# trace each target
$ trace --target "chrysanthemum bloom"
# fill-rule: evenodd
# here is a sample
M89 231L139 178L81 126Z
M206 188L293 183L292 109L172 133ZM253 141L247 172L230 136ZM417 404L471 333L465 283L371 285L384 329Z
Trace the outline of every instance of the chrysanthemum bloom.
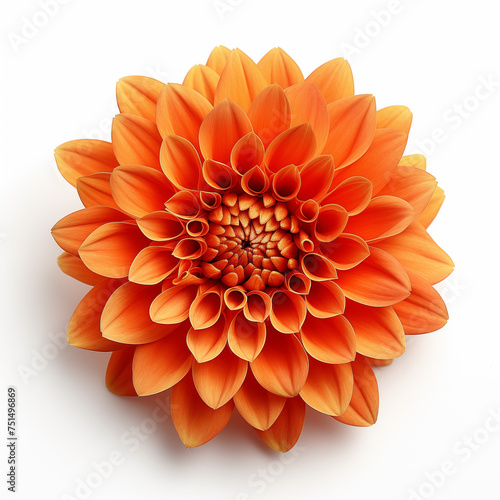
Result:
M85 208L62 219L53 228L54 239L65 251L58 262L64 272L93 287L75 310L68 327L69 344L85 349L112 352L106 376L107 387L117 395L151 395L171 388L172 421L186 447L195 447L212 439L226 424L235 408L270 447L285 452L296 443L303 425L306 405L349 425L368 426L377 420L379 391L371 365L382 365L405 352L405 334L421 334L441 328L448 319L446 307L433 286L451 273L454 264L426 232L445 198L421 155L403 156L412 116L405 106L391 106L377 111L373 95L355 95L350 67L343 58L329 61L304 78L297 64L281 49L272 49L256 64L241 51L215 47L206 64L192 67L182 84L164 84L151 78L132 76L117 82L118 113L112 124L112 142L79 139L57 147L56 160L62 175L76 188Z

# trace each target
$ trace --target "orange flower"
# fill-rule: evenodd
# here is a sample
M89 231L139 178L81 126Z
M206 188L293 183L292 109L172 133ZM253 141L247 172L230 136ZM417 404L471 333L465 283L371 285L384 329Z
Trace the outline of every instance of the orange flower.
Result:
M68 343L84 349L112 352L106 376L108 389L122 396L151 395L171 388L171 418L185 446L196 447L212 439L226 424L235 408L269 446L280 451L290 450L301 433L306 405L349 425L368 426L377 421L378 389L371 365L385 365L405 351L405 334L428 333L444 326L448 317L445 304L432 286L452 272L453 262L425 231L443 203L444 194L426 168L422 155L403 156L413 114L403 105L377 109L372 95L355 95L350 65L342 58L326 62L305 79L296 63L282 49L272 49L256 64L241 51L216 46L206 64L192 67L181 86L135 76L121 79L117 86L118 113L112 124L112 143L94 140L71 141L56 148L56 161L63 176L76 188L85 207L56 223L52 235L65 252L58 261L63 272L93 287L75 310L68 327Z

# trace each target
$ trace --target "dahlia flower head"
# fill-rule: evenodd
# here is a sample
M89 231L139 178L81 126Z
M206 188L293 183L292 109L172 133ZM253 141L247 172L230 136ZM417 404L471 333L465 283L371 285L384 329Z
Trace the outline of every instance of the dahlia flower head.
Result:
M192 66L182 84L165 83L143 76L124 77L116 84L119 113L113 120L111 142L88 139L65 142L54 151L59 171L76 189L85 208L64 217L52 229L53 236L64 252L57 261L63 272L92 287L71 316L67 332L69 344L83 349L112 352L105 377L108 390L120 396L147 396L170 390L171 419L183 443L190 448L207 443L225 427L235 409L268 446L284 453L296 444L303 426L306 406L351 426L370 426L378 416L378 387L372 366L386 365L405 351L405 335L422 334L442 328L448 318L445 304L433 286L453 270L453 262L426 232L444 201L444 193L426 167L425 158L419 154L403 156L412 119L409 108L397 105L377 110L373 95L355 95L351 68L343 58L330 60L305 77L295 62L282 49L273 48L257 64L241 51L219 46L212 51L206 64Z

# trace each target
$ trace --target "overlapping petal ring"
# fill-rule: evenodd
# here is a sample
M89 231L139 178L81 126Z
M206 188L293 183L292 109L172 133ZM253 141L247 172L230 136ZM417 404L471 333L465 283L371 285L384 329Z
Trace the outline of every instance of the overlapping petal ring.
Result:
M151 78L134 76L121 79L116 87L120 113L113 120L112 141L74 140L56 148L56 161L63 176L75 187L85 208L63 218L53 227L53 236L64 251L58 262L64 273L92 286L72 316L68 329L69 344L85 349L112 352L106 376L107 387L116 394L130 396L152 395L171 388L171 418L186 447L196 447L214 438L227 423L235 408L269 446L283 452L294 446L302 430L306 405L349 425L368 426L377 421L378 389L372 366L385 365L405 351L405 334L421 334L441 328L448 321L446 306L433 286L451 273L454 263L425 230L439 211L445 195L419 155L403 156L413 115L405 106L391 106L378 110L372 95L355 95L351 69L343 58L328 61L305 78L297 65L281 48L272 49L256 64L241 51L218 46L212 51L206 65L194 65L182 84L164 84Z

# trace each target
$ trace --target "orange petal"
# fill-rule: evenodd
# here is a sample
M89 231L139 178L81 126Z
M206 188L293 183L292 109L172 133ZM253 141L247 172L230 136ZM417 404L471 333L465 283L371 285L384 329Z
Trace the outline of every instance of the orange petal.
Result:
M305 319L307 312L306 306L303 298L297 294L286 290L276 290L272 296L272 308L270 314L270 320L274 328L280 332L285 333L298 333Z
M289 101L292 115L291 127L304 123L309 123L315 135L317 148L316 153L320 153L325 146L329 133L330 125L329 112L324 98L321 93L315 85L307 82L303 82L292 86L286 89L285 93Z
M205 159L209 158L218 161L229 165L231 152L234 146L240 138L252 131L252 126L244 111L236 104L229 100L224 100L214 107L212 111L207 115L200 127L200 146L202 155Z
M268 84L261 71L255 63L244 53L239 49L234 49L231 53L220 75L220 78L215 93L214 103L217 104L221 102L225 99L229 99L238 105L245 111L249 110L250 105L255 98Z
M291 271L293 272L288 272L285 277L285 285L288 290L299 295L304 295L306 299L311 289L311 281L308 277L296 270Z
M365 358L370 365L370 366L379 367L389 366L393 361L393 359L377 359L366 357Z
M322 362L334 364L351 362L355 357L356 353L356 340L355 333L352 327L345 317L341 315L337 315L329 318L317 318L309 314L301 328L301 339L304 347L311 356Z
M341 288L331 281L311 281L311 289L305 299L309 315L312 315L318 318L328 318L343 313L345 306L345 297Z
M408 297L411 291L411 284L405 269L391 254L374 247L370 247L370 255L354 268L338 272L337 284L342 288L346 297L363 304L378 307L395 304Z
M114 154L121 165L142 165L151 167L160 170L159 155L161 139L155 123L139 116L123 113L118 115L113 119L112 130L112 141Z
M368 362L362 356L358 355L355 361L351 363L354 379L354 385L353 392L349 407L342 415L334 418L342 423L355 426L372 426L377 420L379 404L378 387L375 375Z
M334 165L332 155L320 155L312 159L303 166L300 171L301 183L301 187L297 196L298 199L303 201L313 199L319 202L327 192L333 179L334 171Z
M296 197L300 189L301 183L301 177L298 168L294 165L288 165L277 172L272 178L272 187L276 200L284 202L289 201Z
M262 291L250 291L247 296L247 302L244 307L244 313L245 317L251 321L262 322L266 320L270 313L272 307L272 303L271 299L268 294Z
M206 65L212 69L218 74L220 75L232 51L223 45L219 45L214 48L211 53L207 61Z
M315 70L307 77L305 81L315 84L319 89L323 95L327 103L330 103L337 100L354 95L354 85L352 73L349 63L344 58L337 58L323 64Z
M307 380L300 393L301 397L308 405L316 410L329 415L336 416L341 415L347 408L351 399L353 388L353 375L350 363L338 364L326 364L311 358L309 360L309 372Z
M414 220L414 211L411 205L402 199L395 196L390 196L384 195L372 199L365 210L358 215L350 217L345 228L345 232L357 235L369 242L378 239L386 238L401 233Z
M250 132L238 140L238 141L233 148L230 156L232 168L237 172L242 175L244 174L256 166L261 165L264 157L264 146L260 138L255 133Z
M140 396L155 394L170 388L179 382L189 372L192 365L192 356L186 344L186 335L189 324L182 324L164 338L136 348L132 364L133 382L135 389Z
M137 220L137 223L142 232L150 239L154 241L167 241L175 239L182 235L185 230L183 223L175 216L164 211L157 211L144 216Z
M259 437L269 446L276 451L285 453L291 449L297 442L302 430L305 416L305 405L303 401L299 396L294 398L287 399L283 409L273 425L268 429L263 431L257 430Z
M355 330L356 336L356 348L357 352L363 355L379 359L383 359L394 358L400 356L404 353L406 348L405 335L402 324L392 307L370 307L348 300L346 304L345 315Z
M80 198L85 207L98 206L105 206L115 208L119 208L113 198L111 193L110 180L112 174L108 172L101 172L85 176L79 177L76 182L77 191Z
M248 116L255 132L261 139L266 149L271 142L279 135L290 128L291 118L291 114L290 105L283 89L279 85L275 84L267 87L258 94L248 109Z
M236 407L241 416L251 425L255 428L261 430L266 430L275 422L282 410L286 402L286 398L272 393L266 390L258 383L250 370L249 370L243 383L238 392L234 395L233 399Z
M338 184L335 188L322 202L322 204L337 204L345 208L349 215L355 215L363 211L368 205L372 197L373 185L369 179L359 176L354 176L347 178Z
M413 154L411 155L406 155L402 157L398 165L399 166L407 166L414 167L418 168L422 170L426 170L426 159L424 155L418 154Z
M198 136L201 123L212 109L212 105L207 99L197 92L189 87L177 84L168 84L162 90L158 99L157 107L156 122L162 138L168 135L176 135L181 136L190 142L198 151L199 147Z
M98 284L87 293L75 310L69 322L67 329L67 338L69 344L79 348L97 351L110 351L123 348L124 345L109 340L103 337L101 332L100 325L101 314L109 298L116 289L123 284L123 280L109 280L101 278Z
M323 153L332 154L337 170L353 163L366 153L374 137L376 126L376 111L375 100L372 95L356 95L330 103L328 107L329 123L328 140L324 143Z
M318 241L323 242L331 242L341 234L348 223L349 216L344 208L339 205L330 204L324 205L320 208L319 214L314 226L314 234Z
M77 140L67 142L57 147L55 151L55 157L58 169L66 180L71 184L76 187L76 182L79 177L89 175L100 172L111 172L119 163L114 154L112 144L104 141L89 139Z
M377 247L388 252L396 258L407 270L412 271L420 275L432 284L442 281L445 278L453 271L454 264L450 257L437 245L420 223L414 222L400 234L376 243Z
M313 281L327 281L338 278L334 265L329 259L322 255L317 253L308 253L303 256L301 261L303 273Z
M330 243L325 243L320 245L321 253L332 262L336 269L345 270L353 268L369 256L370 252L369 248L365 241L360 237L356 235L345 233L343 233Z
M172 196L172 197L165 202L166 209L174 215L181 218L190 219L196 218L199 214L201 209L199 200L191 191L180 191Z
M149 310L151 304L161 291L161 286L145 286L127 282L117 289L108 300L102 314L101 321L101 329L105 338L119 342L130 344L143 344L156 341L173 331L174 327L157 324L150 319Z
M103 278L102 276L95 273L88 269L83 263L80 258L66 252L64 252L58 257L57 261L60 268L64 273L83 283L93 286L100 282Z
M174 189L163 173L149 167L138 165L116 167L111 176L111 191L113 198L117 204L123 211L136 217L140 217L152 212L158 211L165 208L165 201L171 197L174 193Z
M265 323L261 323L250 321L245 317L241 310L239 313L235 315L230 325L228 332L228 343L230 348L235 355L247 361L252 362L261 351L264 345L266 337L266 328Z
M247 295L246 290L240 286L236 286L226 289L224 293L224 300L227 307L231 310L240 310L246 305L247 301Z
M418 219L418 221L424 228L428 228L437 215L444 201L445 197L445 193L440 187L436 187L433 195L429 203L423 212Z
M396 105L378 109L376 118L377 128L384 128L397 129L403 131L407 136L409 133L413 115L411 111L406 106Z
M164 85L165 84L155 79L143 76L130 76L121 79L117 82L116 93L118 106L121 113L128 113L143 117L152 122L156 121L156 105L158 97Z
M129 220L129 216L120 211L113 208L99 206L80 210L73 213L65 217L56 223L52 229L52 236L61 248L71 254L78 256L78 250L87 237L95 230L104 224L111 222Z
M187 286L174 286L162 292L151 304L150 313L152 320L157 323L166 324L177 324L189 318L189 309L193 301L196 297L198 289L197 285L189 285Z
M209 159L204 162L202 171L204 180L208 185L216 190L225 191L223 190L228 190L234 187L238 181L239 177L237 173L231 168L225 164Z
M181 440L187 448L193 448L206 443L212 439L225 427L231 416L234 406L233 402L230 401L220 408L214 410L205 404L198 394L194 385L191 375L189 373L172 389L171 404L171 408L172 420Z
M130 266L136 256L144 247L148 246L149 241L135 224L126 222L112 222L100 226L87 237L80 247L79 251L79 255L85 265L93 271L104 276L115 278L127 277Z
M139 252L132 263L129 272L129 280L135 283L145 285L151 285L159 283L173 272L177 267L179 263L178 259L172 255L171 250L161 246L149 246Z
M308 368L308 360L307 355L300 342L295 335L285 335L268 326L266 342L261 352L254 361L250 364L253 374L262 387L275 394L287 397L292 397L298 394L302 388L307 378Z
M194 329L205 329L214 325L219 319L224 305L219 290L211 290L198 296L191 305L189 315L191 324Z
M187 334L187 344L190 350L197 362L202 363L212 360L222 352L226 344L227 338L227 328L225 314L221 314L217 322L212 326L205 329L196 330L192 327Z
M412 287L412 293L407 299L393 306L394 310L400 319L406 334L415 334L428 333L442 328L446 323L449 317L445 303L437 291L431 286L429 282L414 272L408 271Z
M205 65L194 65L188 72L183 82L183 85L192 88L203 96L213 105L215 92L219 79L219 74L211 68Z
M427 172L415 167L398 166L394 171L386 186L379 192L379 195L392 195L402 199L409 203L413 207L415 218L419 217L428 205L432 198L437 185L435 178Z
M192 371L194 383L199 395L208 406L214 409L219 408L231 400L241 386L245 378L248 366L247 362L234 355L227 346L217 357L209 361L202 363L194 362Z
M174 135L165 135L160 151L160 159L162 170L171 183L180 189L189 189L196 190L200 187L201 171L201 162L195 147L187 140L180 136Z
M137 396L132 379L132 363L135 347L120 350L120 351L113 352L109 360L106 375L106 385L109 391L120 396Z
M287 166L292 164L297 166L301 166L313 157L316 150L316 139L313 130L309 124L305 123L282 132L269 145L266 151L265 162L270 171L275 173Z
M265 54L258 63L258 66L265 78L270 84L277 84L285 89L290 86L296 84L301 83L305 80L299 67L291 57L282 49L278 47L275 47Z
M334 178L335 187L349 177L356 176L365 177L371 181L373 185L373 194L375 195L386 185L398 163L404 150L406 142L406 134L398 130L392 129L377 129L372 142L367 151L356 161L343 169L336 174Z
M245 173L241 179L241 188L248 194L254 196L258 196L262 195L268 191L270 185L270 181L265 171L255 165L252 169Z

